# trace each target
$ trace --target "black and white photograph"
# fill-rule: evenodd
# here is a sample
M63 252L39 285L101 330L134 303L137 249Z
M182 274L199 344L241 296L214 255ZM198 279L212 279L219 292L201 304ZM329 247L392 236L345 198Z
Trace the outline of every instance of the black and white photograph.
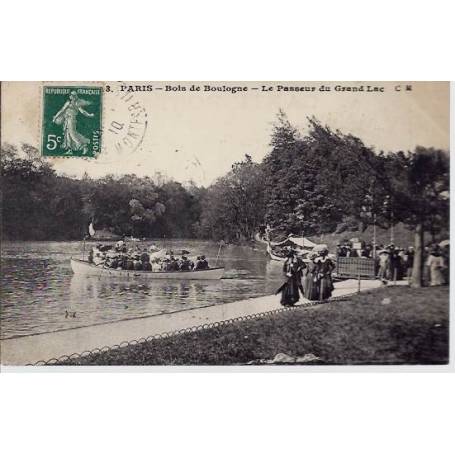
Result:
M89 366L155 366L244 367L270 370L277 366L298 366L302 371L315 366L358 366L447 365L449 361L449 282L450 260L449 204L449 116L450 86L448 82L317 82L291 81L275 82L158 81L85 82L2 82L1 91L2 240L1 245L1 365L8 366L84 367Z
M284 455L303 452L313 455L453 454L455 346L452 252L454 111L455 95L453 4L444 0L426 2L229 0L72 2L4 0L1 7L0 50L0 448L7 455L155 454Z

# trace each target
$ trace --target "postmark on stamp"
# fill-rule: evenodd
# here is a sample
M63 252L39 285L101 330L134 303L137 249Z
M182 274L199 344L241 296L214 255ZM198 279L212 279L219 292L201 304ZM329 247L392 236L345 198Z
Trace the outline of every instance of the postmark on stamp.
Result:
M102 108L103 88L95 86L44 86L43 91L42 134L42 142L41 151L43 156L64 157L84 157L93 158L101 151L102 129Z

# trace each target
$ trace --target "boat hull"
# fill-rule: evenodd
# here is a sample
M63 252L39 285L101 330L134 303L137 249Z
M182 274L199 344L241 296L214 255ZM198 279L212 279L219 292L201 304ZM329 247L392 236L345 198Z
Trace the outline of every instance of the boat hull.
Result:
M106 268L100 266L96 266L85 261L71 258L71 267L74 274L88 277L92 276L96 277L105 276L112 276L129 278L158 279L200 280L217 280L222 278L224 272L224 268L213 268L205 270L168 272L162 271L157 272L145 271L121 270Z

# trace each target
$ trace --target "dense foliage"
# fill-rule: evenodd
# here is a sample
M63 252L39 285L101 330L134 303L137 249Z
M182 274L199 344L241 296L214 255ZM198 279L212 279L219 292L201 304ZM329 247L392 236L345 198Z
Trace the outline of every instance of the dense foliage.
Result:
M216 239L222 239L230 241L239 241L251 239L264 220L264 188L263 173L261 165L254 163L249 155L246 155L244 161L233 164L230 172L225 176L219 179L209 188L206 196L203 201L203 207L201 221L202 234L206 237Z
M13 146L3 146L1 159L2 167L2 233L4 237L14 239L59 239L80 238L82 226L80 218L83 207L83 203L80 194L80 182L61 176L57 176L51 166L41 159L36 150L27 145L23 145L20 155Z
M135 175L125 175L119 178L109 175L100 179L92 179L87 176L79 180L58 175L33 147L24 144L21 150L6 144L2 149L2 191L3 195L2 218L3 236L10 239L33 240L51 240L80 239L87 234L88 225L91 221L97 230L120 236L131 235L142 237L198 237L201 201L205 191L190 185L186 187L174 181L160 181L156 183L149 177L140 178Z
M284 114L280 113L273 132L271 144L272 150L264 161L267 200L266 207L266 221L275 232L284 234L289 233L312 235L343 230L361 222L364 227L373 222L374 217L378 223L387 220L383 216L387 187L382 170L385 155L376 153L363 144L361 140L351 135L345 135L323 126L314 119L309 119L310 129L308 136L302 137L296 129L289 123Z
M78 179L58 175L33 147L24 144L20 150L8 144L2 148L3 236L12 239L79 239L87 234L87 225L92 222L97 230L104 230L120 236L200 238L238 242L250 240L257 231L268 225L274 237L293 233L307 236L364 229L373 223L386 228L401 221L416 232L416 243L423 243L423 232L448 232L449 157L447 152L419 147L412 153L397 152L377 153L353 135L331 130L313 118L309 119L309 132L304 136L287 119L281 111L273 128L269 152L261 163L255 163L248 154L244 160L233 164L230 171L207 188L168 180L159 175L141 178L134 175L115 176L109 175L99 179L84 178Z

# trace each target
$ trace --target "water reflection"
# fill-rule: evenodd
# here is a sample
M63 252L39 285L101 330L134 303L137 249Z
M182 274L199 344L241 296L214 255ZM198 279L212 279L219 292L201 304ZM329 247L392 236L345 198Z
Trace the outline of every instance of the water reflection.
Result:
M176 311L184 309L224 303L273 293L281 283L281 264L267 260L263 252L236 246L227 247L219 264L226 268L226 279L205 281L155 280L141 278L101 277L81 277L72 274L69 260L71 256L78 256L82 246L80 242L20 242L3 244L2 251L1 337L6 338L14 336L45 332ZM191 249L206 252L213 264L218 245L208 242L178 241L174 248L190 244Z

